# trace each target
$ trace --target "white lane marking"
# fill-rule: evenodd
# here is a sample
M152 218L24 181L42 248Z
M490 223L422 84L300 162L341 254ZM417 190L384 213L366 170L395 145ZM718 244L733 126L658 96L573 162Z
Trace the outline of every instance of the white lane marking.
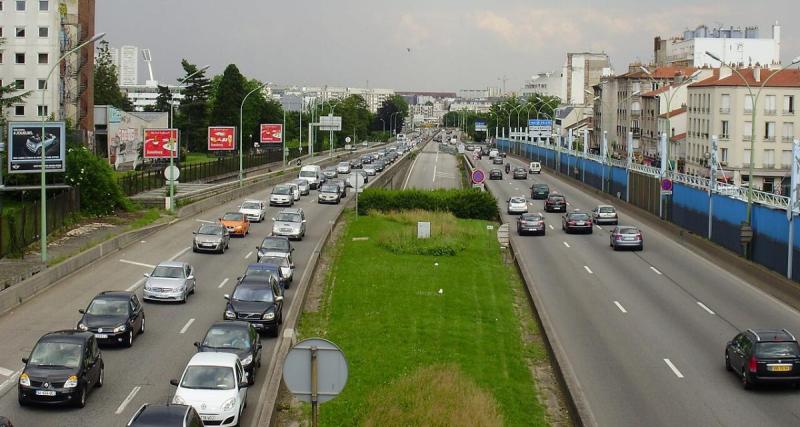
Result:
M563 243L565 247L570 248L570 246L565 240Z
M417 155L414 159L404 182L402 189L405 190L407 187L408 182L413 172L413 170L417 160L421 157L423 157L421 155Z
M4 395L7 391L6 390L16 386L18 381L19 375L22 373L22 369L13 373L9 377L9 378L2 382L0 382L0 395Z
M122 413L127 405L130 403L141 388L140 386L135 386L129 394L123 401L116 410L114 413L118 415Z
M251 251L247 253L244 258L247 259L251 257L253 253L253 251Z
M584 266L584 268L589 274L593 274L593 272L588 266Z
M204 220L200 219L196 219L197 222L213 224L217 224L216 223L215 221Z
M191 246L187 247L186 247L177 253L172 256L172 257L168 260L173 261L191 249Z
M551 230L554 230L554 227L552 225L548 225Z
M145 240L141 240L143 241L141 241L139 242L143 244L147 242Z
M670 360L671 359L663 359L668 366L678 378L684 378L684 376L675 366Z
M13 372L15 371L10 370L0 367L0 375L6 376L10 376L15 373Z
M618 301L614 301L614 303L617 307L622 313L627 313L627 311Z
M218 287L218 288L222 288L229 280L228 278L225 278L220 284Z
M662 273L654 267L652 266L649 268L654 272L659 275L662 275Z
M180 331L179 333L182 334L184 334L192 324L195 320L195 318L190 318L189 320Z
M433 171L433 175L432 182L435 182L436 178L436 171L437 169L439 152L437 150L436 154L434 167Z
M132 285L125 290L128 292L132 292L134 291L146 281L146 278L142 278Z
M596 226L597 228L601 230L603 230L601 226L597 225Z
M713 311L700 301L697 301L697 304L711 315L715 315L715 312Z
M529 206L533 206L535 204L533 202L529 202Z
M155 266L150 264L142 263L134 261L122 259L119 259L120 262L129 264L134 265L146 267L151 268L151 269L156 267Z

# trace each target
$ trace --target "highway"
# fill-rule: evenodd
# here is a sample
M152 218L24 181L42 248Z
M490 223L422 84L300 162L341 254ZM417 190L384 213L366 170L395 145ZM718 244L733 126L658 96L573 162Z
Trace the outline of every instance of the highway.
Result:
M404 184L404 188L429 189L435 189L442 188L446 189L461 188L461 179L458 173L457 161L455 156L451 154L439 152L439 143L431 141L418 153L409 172L408 176Z
M182 220L136 244L102 259L64 279L60 283L0 318L0 341L3 349L0 353L0 414L9 417L16 426L123 426L144 402L163 403L171 399L174 389L168 381L179 377L194 351L193 342L200 341L211 324L222 319L225 303L223 295L231 292L238 277L248 264L256 261L255 248L271 230L271 219L280 208L269 208L264 223L252 224L250 234L243 238L231 238L230 249L223 255L191 252L192 233L203 222L214 222L226 212L236 211L243 198L224 204L194 217ZM140 298L144 280L143 275L159 262L172 259L189 262L196 268L197 290L185 305L173 304L144 303L146 319L146 332L136 338L132 348L105 347L101 350L106 367L104 387L91 391L85 409L73 409L42 407L20 407L17 401L16 378L23 367L20 358L28 356L37 339L46 332L64 329L74 329L80 317L78 309L85 308L93 296L104 290L136 290ZM295 269L294 286L287 290L284 311L295 301L295 288L303 276L312 273L307 262L312 252L321 250L322 237L344 205L320 205L316 203L316 190L305 196L294 205L305 210L308 219L306 238L293 242ZM242 425L249 426L257 405L256 401L265 378L266 369L259 369L254 386L250 387ZM273 350L275 338L263 336L262 368L266 368ZM265 188L246 198L265 200L271 188ZM354 196L351 191L346 200Z
M567 353L567 365L573 369L595 420L599 426L747 426L800 426L800 392L790 386L760 387L753 391L744 391L737 376L723 369L724 345L740 330L751 328L786 328L800 336L800 313L696 254L654 229L621 214L620 224L639 225L643 232L645 249L641 252L614 252L609 246L609 226L596 227L592 235L569 235L561 231L561 213L544 213L548 226L546 236L517 236L515 216L506 215L506 199L513 195L528 195L530 212L544 212L542 200L530 200L529 188L533 182L542 182L565 195L571 210L579 209L587 212L600 203L615 204L611 196L599 198L545 172L515 181L505 174L503 180L487 181L488 187L497 198L503 221L510 224L513 244L544 304L539 310L546 311L554 326L556 336ZM477 164L486 171L492 168L487 156ZM513 165L528 166L509 157Z

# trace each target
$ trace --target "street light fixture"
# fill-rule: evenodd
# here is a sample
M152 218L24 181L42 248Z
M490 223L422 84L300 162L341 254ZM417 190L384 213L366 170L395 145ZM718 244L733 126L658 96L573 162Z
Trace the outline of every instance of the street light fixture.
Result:
M243 109L246 99L252 94L262 89L267 86L271 85L271 81L260 85L256 88L247 93L244 97L240 105L240 115L239 138L239 171L238 175L239 187L242 188L243 186L243 145L242 141L243 131ZM282 134L282 139L286 136Z
M44 144L42 144L41 151L40 174L40 204L41 208L40 213L40 247L41 259L43 263L47 264L47 225L46 192L46 149ZM45 94L48 83L54 71L67 56L78 51L84 47L101 39L107 34L105 33L99 33L72 49L64 53L54 64L49 72L42 88L41 134L40 139L44 142L45 122L47 115L44 110L45 105ZM66 138L66 134L61 136Z

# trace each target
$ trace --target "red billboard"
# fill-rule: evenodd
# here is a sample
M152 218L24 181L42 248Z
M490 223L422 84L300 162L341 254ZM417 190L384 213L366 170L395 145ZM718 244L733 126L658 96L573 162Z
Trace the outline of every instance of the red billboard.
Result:
M143 158L165 158L176 157L178 149L178 129L144 129Z
M208 150L211 151L230 150L234 150L236 146L235 143L235 127L212 126L208 128Z
M260 143L264 144L279 143L283 143L283 128L282 124L260 124Z

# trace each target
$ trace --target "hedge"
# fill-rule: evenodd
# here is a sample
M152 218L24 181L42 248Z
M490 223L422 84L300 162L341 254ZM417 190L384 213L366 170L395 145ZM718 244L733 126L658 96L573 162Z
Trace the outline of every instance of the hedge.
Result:
M457 217L469 219L495 220L499 218L496 201L490 193L477 191L473 189L451 190L440 189L436 190L396 190L372 188L366 190L359 196L358 211L359 215L364 215L371 210L385 212L402 210L419 209L430 211L443 211L450 212Z

